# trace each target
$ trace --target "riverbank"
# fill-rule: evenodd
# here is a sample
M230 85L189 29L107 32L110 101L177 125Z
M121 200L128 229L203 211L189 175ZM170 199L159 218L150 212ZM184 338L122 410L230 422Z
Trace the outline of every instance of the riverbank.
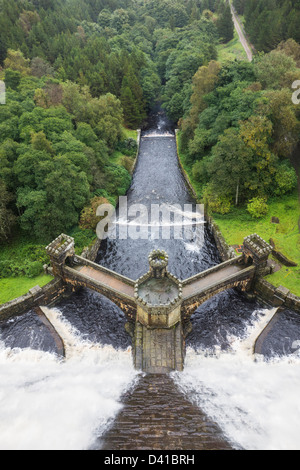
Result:
M227 245L237 254L246 236L252 233L256 233L268 242L274 243L275 251L282 253L289 260L295 263L298 266L288 266L279 261L274 255L271 258L273 272L264 279L276 288L283 286L289 290L294 296L300 296L300 236L298 227L299 211L298 195L296 191L292 194L279 199L268 200L269 209L268 214L260 219L253 219L247 212L245 207L235 208L233 207L229 213L224 215L213 213L211 215L214 224L222 235ZM194 189L197 199L201 201L203 188L193 177L192 168L188 163L186 156L182 151L179 151L180 145L180 131L176 135L179 161L187 176L190 183Z

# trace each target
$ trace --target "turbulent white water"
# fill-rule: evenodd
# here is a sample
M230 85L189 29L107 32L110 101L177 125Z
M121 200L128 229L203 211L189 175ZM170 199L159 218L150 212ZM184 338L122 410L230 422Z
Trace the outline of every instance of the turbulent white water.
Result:
M5 348L0 342L0 373L1 377L0 394L0 450L78 450L90 448L96 438L102 435L109 420L115 416L121 407L120 395L133 384L137 375L132 366L131 350L119 351L110 346L95 345L84 340L67 322L62 320L58 311L51 311L52 319L64 334L66 341L67 360L62 361L55 355L29 349L21 350Z
M180 389L218 424L235 447L248 450L300 450L300 360L299 353L286 357L276 358L266 361L260 356L250 356L249 349L244 347L246 339L232 338L232 350L228 352L216 351L214 355L204 351L188 349L186 358L185 369L183 373L174 373L173 376ZM257 329L255 325L249 329L249 336ZM257 323L262 323L260 318Z
M102 435L108 423L121 409L120 398L122 393L136 382L138 375L132 365L131 350L116 351L113 347L97 345L85 340L61 315L59 310L44 309L45 313L64 340L66 349L66 360L61 360L55 355L29 349L10 349L0 344L0 450L37 449L64 450L89 449L96 438ZM244 339L231 337L232 350L228 352L217 351L213 354L188 348L184 373L173 373L173 378L183 392L217 423L231 442L238 448L253 450L277 450L300 449L300 358L297 354L282 358L275 358L266 362L260 357L249 355L249 349L244 347L248 337L254 337L263 321L272 312L265 310L255 314L258 322L249 327Z

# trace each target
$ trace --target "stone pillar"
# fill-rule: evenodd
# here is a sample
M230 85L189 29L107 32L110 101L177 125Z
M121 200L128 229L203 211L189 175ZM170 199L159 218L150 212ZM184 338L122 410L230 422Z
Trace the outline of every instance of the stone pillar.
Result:
M64 270L63 270L67 258L73 258L75 255L75 244L73 238L64 234L62 234L58 237L45 248L50 258L51 265L53 272L53 276L64 278Z
M135 284L135 297L137 305L137 313L134 340L134 357L135 367L149 373L167 373L173 370L183 370L184 346L184 342L181 319L182 289L182 285L181 281L167 271L168 260L168 256L166 252L159 250L155 250L148 256L150 268L149 272L140 277Z
M245 264L253 263L256 268L256 275L261 276L265 275L268 260L269 256L272 252L272 247L256 233L245 238L243 248L243 253Z
M181 321L181 316L180 309L182 301L182 284L180 280L167 271L168 260L168 256L166 252L158 250L154 250L148 257L150 266L149 272L140 277L136 282L135 287L135 297L137 304L137 319L145 326L151 328L171 328Z

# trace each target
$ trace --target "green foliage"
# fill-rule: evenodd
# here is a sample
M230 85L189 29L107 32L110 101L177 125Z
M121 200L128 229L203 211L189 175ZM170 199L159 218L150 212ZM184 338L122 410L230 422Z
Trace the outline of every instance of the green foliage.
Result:
M17 264L8 260L4 261L0 261L0 278L6 278L24 276L28 278L33 278L38 276L42 273L43 269L43 264L38 261L27 261L23 264Z
M239 205L254 197L279 196L293 191L296 185L296 174L288 159L299 143L299 113L297 107L292 103L290 90L280 87L280 83L286 83L290 74L297 70L295 61L290 55L297 57L298 49L292 44L281 44L281 50L261 56L252 63L240 62L233 62L218 69L217 64L213 61L206 67L200 67L193 79L193 84L190 109L181 121L182 137L181 144L185 150L187 163L192 166L192 174L194 181L203 186L209 184L218 198L227 198Z
M62 102L55 106L39 106L31 102L30 107L28 98L36 96L36 89L43 89L44 78L31 82L30 77L21 77L17 90L8 89L8 105L0 108L0 153L1 183L0 226L1 238L7 239L13 225L17 222L24 232L34 233L37 239L52 238L78 224L80 212L90 197L91 193L97 189L105 190L113 199L120 194L124 194L130 185L130 176L124 168L110 165L108 157L108 146L112 150L123 138L123 115L119 100L111 94L104 95L99 98L93 98L86 87L82 91L79 86L70 82L64 84ZM124 144L129 154L137 146L129 140Z
M213 188L208 186L205 190L203 196L204 201L207 205L212 213L223 214L221 215L227 214L230 212L232 204L230 198L229 198L225 196L219 196L215 193Z
M281 41L285 41L290 38L294 39L295 41L300 42L300 32L299 28L300 18L300 6L298 1L280 0L232 0L237 12L245 16L245 24L246 30L250 37L251 42L254 44L257 50L267 52L275 48Z
M124 155L129 156L135 156L137 151L137 142L135 139L131 138L128 138L118 143L116 150L117 150L123 153Z
M261 218L265 216L268 213L269 209L265 198L257 197L252 199L251 199L247 205L247 210L252 217L255 218Z
M180 119L190 106L189 102L192 92L192 79L199 67L211 60L216 58L216 52L217 32L213 22L202 18L198 21L194 21L189 27L184 27L175 31L157 30L156 60L161 79L164 84L162 95L163 105L170 119L176 122Z
M278 170L275 177L274 194L277 196L282 196L285 194L291 193L297 186L297 175L295 169L290 166L287 161L283 161L278 167Z
M16 217L11 209L10 205L13 199L13 195L7 190L7 187L3 180L0 179L0 241L7 240L11 233L12 229L16 223Z
M219 8L219 15L217 21L217 26L218 32L222 42L226 43L233 39L234 35L234 26L230 7L229 3L225 2L227 3L221 3L220 7Z

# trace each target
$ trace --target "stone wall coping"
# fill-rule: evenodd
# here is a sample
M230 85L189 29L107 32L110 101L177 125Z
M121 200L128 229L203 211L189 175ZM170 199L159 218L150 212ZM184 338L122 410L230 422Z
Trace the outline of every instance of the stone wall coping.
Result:
M22 314L34 307L35 307L38 302L39 305L46 302L50 304L52 297L58 295L61 289L65 290L64 289L62 279L53 279L47 284L41 288L40 286L36 286L29 291L25 294L6 303L0 305L0 317L10 317L16 315Z
M256 268L252 265L238 272L226 277L226 278L211 284L211 285L207 286L201 290L197 291L197 293L195 294L190 294L189 296L183 297L183 302L189 301L195 297L199 296L203 293L207 294L215 290L218 286L225 285L229 282L236 281L234 280L241 281L251 276L248 275L252 273L254 274Z
M243 259L243 255L239 255L238 257L229 259L230 260L225 261L222 263L212 267L193 276L182 281L182 285L185 286L195 281L207 276L207 275L218 271L223 268L228 266L233 265L240 263Z
M127 300L131 302L135 300L134 298L129 295L119 291L116 289L105 284L100 281L93 278L85 274L75 270L67 266L64 267L64 272L69 273L71 278L74 277L75 272L77 278L80 278L86 281L90 284L95 284L93 285L98 286L105 291L105 290L115 294L117 296Z

